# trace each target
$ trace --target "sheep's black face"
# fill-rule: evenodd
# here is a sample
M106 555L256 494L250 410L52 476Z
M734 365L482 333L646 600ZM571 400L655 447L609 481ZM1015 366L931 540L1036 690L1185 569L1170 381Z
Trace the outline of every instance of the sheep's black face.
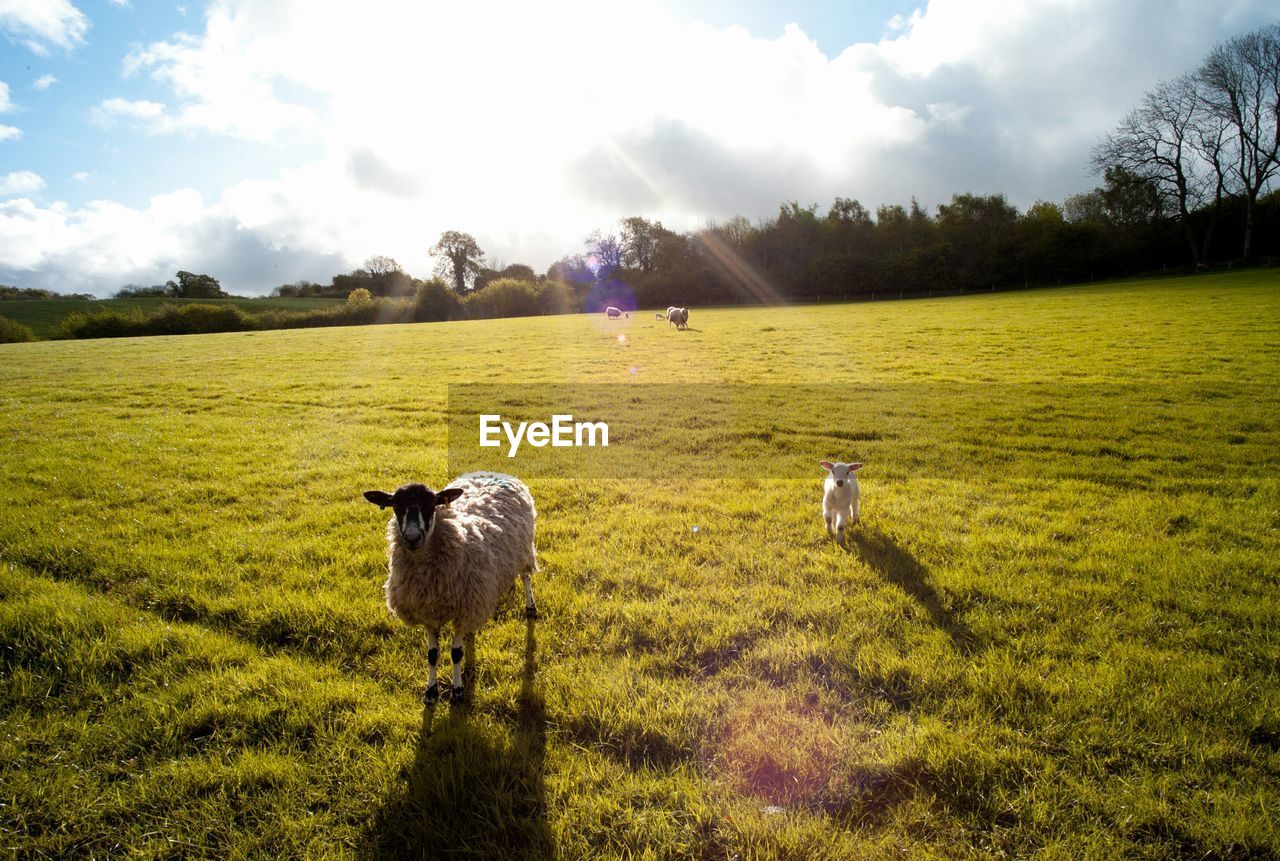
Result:
M462 494L461 488L447 488L436 494L423 484L409 484L399 487L393 495L380 491L366 491L364 497L381 508L393 507L400 538L409 550L417 550L425 544L434 526L435 510L437 506L449 503Z

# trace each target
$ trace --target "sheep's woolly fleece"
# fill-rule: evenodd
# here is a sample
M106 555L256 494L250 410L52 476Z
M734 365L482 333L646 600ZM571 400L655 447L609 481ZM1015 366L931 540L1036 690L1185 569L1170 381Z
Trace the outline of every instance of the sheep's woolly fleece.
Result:
M449 506L438 506L430 536L423 548L413 553L402 545L394 516L388 522L389 576L386 585L387 604L392 613L408 624L423 624L434 630L451 620L459 631L475 631L492 615L500 598L513 584L519 572L536 570L534 535L536 512L531 494L520 480L494 473L473 473L461 476L447 486L463 489L463 494Z

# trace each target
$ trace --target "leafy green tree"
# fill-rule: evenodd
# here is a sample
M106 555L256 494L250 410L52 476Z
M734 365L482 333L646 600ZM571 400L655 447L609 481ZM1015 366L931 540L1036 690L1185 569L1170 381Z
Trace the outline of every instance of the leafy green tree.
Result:
M622 264L645 273L654 271L659 242L663 235L667 233L660 222L651 222L642 217L634 216L622 220L620 241Z
M36 340L33 330L24 324L0 316L0 343L30 342Z
M500 279L510 279L533 282L538 280L537 275L530 266L516 263L497 269L483 267L475 279L473 289L478 290L484 289L488 284Z
M150 297L169 297L174 295L167 285L153 285L149 287L144 287L139 285L129 284L114 292L113 297L118 299Z
M1018 217L1017 209L1008 203L1002 194L984 195L961 194L953 196L951 202L938 206L937 230L943 255L950 258L952 265L943 260L933 273L940 284L951 280L955 286L968 288L994 285L1012 273L1013 267L1010 259Z
M839 196L835 198L827 217L828 222L852 227L865 228L874 227L870 212L856 199L847 199Z
M490 318L532 316L543 312L539 303L539 287L534 282L503 278L493 282L483 289L474 291L462 299L462 307L468 317L477 318Z
M419 322L436 322L454 319L460 315L460 302L458 294L438 277L417 284L413 315L413 319Z
M430 254L438 259L435 272L438 276L450 279L457 294L463 295L471 289L476 277L481 272L485 255L473 236L464 232L449 230L442 234L439 240L430 250Z
M214 278L206 274L198 274L180 270L176 275L176 280L167 281L165 286L171 296L178 298L224 298L229 295L220 287L219 282Z

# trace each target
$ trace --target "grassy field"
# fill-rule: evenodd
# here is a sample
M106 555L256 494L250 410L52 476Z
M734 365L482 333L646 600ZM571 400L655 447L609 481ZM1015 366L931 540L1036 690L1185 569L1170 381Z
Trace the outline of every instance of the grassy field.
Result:
M177 299L143 298L97 300L92 301L59 299L41 300L14 300L0 302L0 315L30 327L39 338L48 338L65 316L74 312L91 313L108 309L138 309L147 315L166 304L234 304L251 313L267 309L300 310L336 306L345 300L322 298L264 298L208 299Z
M952 299L774 309L694 311L686 333L641 314L616 323L585 316L0 346L0 847L18 857L260 857L855 858L859 857L1262 858L1280 854L1280 272L1261 272ZM539 622L525 623L515 591L480 637L469 705L424 707L425 635L396 623L383 606L384 514L361 500L361 490L449 479L444 413L449 384L747 383L805 387L803 410L746 409L699 473L640 479L529 479L539 506ZM862 461L863 523L844 548L826 540L819 513L820 469L780 478L769 451Z

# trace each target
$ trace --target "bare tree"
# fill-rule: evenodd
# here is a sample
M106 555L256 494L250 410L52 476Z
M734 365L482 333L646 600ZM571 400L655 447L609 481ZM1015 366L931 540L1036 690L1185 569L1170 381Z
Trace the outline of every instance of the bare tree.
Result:
M1229 124L1232 134L1232 164L1229 174L1235 191L1245 199L1245 224L1242 255L1246 260L1251 256L1256 204L1259 195L1280 168L1280 23L1275 23L1215 47L1198 73L1210 108L1214 115Z
M594 255L600 264L599 272L607 272L621 268L623 261L623 246L615 234L595 230L585 239L590 254Z
M1210 257L1213 239L1224 198L1228 192L1227 162L1230 158L1230 123L1207 108L1207 103L1202 100L1199 120L1194 128L1195 148L1208 170L1208 186L1212 188L1212 203L1202 239L1203 243L1202 260L1207 263Z
M1178 215L1196 266L1202 265L1202 246L1190 214L1205 202L1207 184L1196 145L1198 124L1203 114L1195 77L1184 76L1172 81L1163 82L1145 95L1138 107L1129 112L1120 123L1093 151L1091 162L1100 173L1115 167L1134 177L1152 182L1162 198Z
M431 255L438 258L435 273L441 277L451 279L457 294L465 294L482 269L485 255L474 238L468 233L450 230L442 234L439 240L430 250Z
M376 278L388 275L395 272L403 272L403 269L399 263L391 257L383 255L374 255L365 260L362 268L372 276Z

